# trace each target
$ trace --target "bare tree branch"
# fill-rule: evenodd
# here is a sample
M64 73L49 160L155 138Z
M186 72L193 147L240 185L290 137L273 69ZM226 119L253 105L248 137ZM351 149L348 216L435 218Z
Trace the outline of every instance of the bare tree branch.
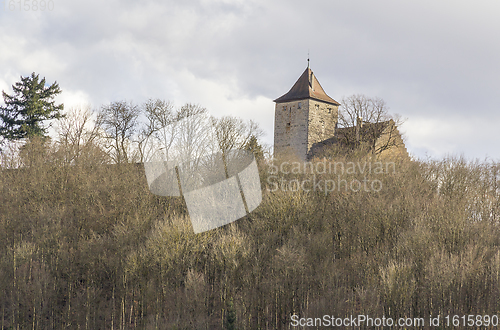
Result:
M362 119L361 138L361 143L367 146L374 154L378 154L393 147L400 146L403 141L397 127L401 125L403 121L398 115L392 116L388 113L388 108L384 100L379 98L370 98L364 95L357 94L342 99L339 114L339 139L343 145L353 147L358 146L355 129L349 129L356 127L358 118Z
M114 151L112 155L113 159L116 163L130 162L129 152L130 150L131 139L137 128L137 120L140 110L136 105L122 101L118 101L102 107L97 120L98 125L101 126L106 133L106 138L109 142L108 147Z

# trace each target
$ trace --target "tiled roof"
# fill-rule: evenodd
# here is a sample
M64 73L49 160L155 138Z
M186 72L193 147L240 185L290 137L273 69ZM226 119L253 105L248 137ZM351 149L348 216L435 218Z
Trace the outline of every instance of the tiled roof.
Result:
M331 104L336 105L340 105L339 103L327 95L321 86L319 82L310 68L308 67L303 73L290 90L289 92L278 98L273 101L279 103L305 99L313 99L325 102Z

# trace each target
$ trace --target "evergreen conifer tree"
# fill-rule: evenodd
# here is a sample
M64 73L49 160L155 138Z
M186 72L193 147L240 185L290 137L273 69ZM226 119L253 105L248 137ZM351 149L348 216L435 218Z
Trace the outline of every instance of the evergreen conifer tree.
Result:
M62 91L56 81L51 86L46 86L45 78L40 79L38 74L32 72L31 76L21 77L21 81L16 83L12 86L14 94L10 95L2 91L5 105L0 107L0 136L9 140L17 140L39 136L45 136L48 127L43 125L43 121L64 117L61 113L63 109L63 104L55 105L54 97Z

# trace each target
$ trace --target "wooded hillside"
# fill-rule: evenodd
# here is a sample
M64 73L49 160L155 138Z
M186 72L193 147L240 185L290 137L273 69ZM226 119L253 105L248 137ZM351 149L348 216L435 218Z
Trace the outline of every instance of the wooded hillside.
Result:
M384 187L378 192L333 191L326 194L320 191L269 191L270 164L260 163L264 202L249 216L224 227L197 235L193 233L182 198L157 197L149 192L142 166L133 164L102 165L98 157L67 166L61 151L33 142L18 161L25 164L19 169L2 169L0 177L0 323L2 328L39 329L212 329L216 328L261 329L289 328L292 314L302 317L343 316L363 314L380 317L425 317L449 314L497 314L500 291L500 245L498 183L500 164L450 159L437 162L404 161L395 163L395 171L367 176L381 181ZM281 179L304 179L308 174L278 174ZM367 173L344 173L342 179L362 179ZM359 157L336 159L345 162L369 161ZM337 179L337 174L318 174L318 179Z

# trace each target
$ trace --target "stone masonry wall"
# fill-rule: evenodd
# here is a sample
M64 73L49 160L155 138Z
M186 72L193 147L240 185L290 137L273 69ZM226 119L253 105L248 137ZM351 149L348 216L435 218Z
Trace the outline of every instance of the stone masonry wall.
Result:
M275 113L274 146L275 157L281 154L291 154L303 160L305 160L308 153L313 144L324 140L334 136L336 124L338 120L338 107L330 104L310 99L295 101L276 104Z
M274 146L274 152L275 156L286 154L291 154L304 160L308 150L307 138L308 136L308 109L307 100L302 100L276 104L275 113Z
M314 144L333 137L335 133L335 128L338 121L338 106L333 105L319 101L311 99L307 100L309 108L309 125L307 147L308 152Z

